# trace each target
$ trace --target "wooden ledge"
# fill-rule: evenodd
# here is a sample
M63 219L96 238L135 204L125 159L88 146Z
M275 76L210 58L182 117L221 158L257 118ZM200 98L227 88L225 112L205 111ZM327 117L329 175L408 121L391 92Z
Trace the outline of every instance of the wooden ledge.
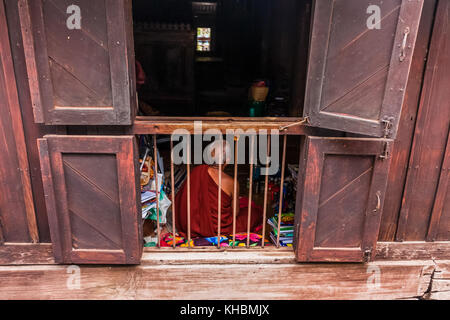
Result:
M180 129L187 130L190 134L194 134L194 122L200 121L202 125L202 132L211 129L219 130L225 134L227 130L236 130L241 129L245 131L250 129L259 130L274 130L278 130L283 127L293 124L301 122L303 118L245 118L223 117L198 117L194 118L190 117L137 117L132 128L132 134L172 134L175 130ZM311 135L318 130L303 124L299 124L290 127L279 133L283 135Z
M207 252L188 250L190 251L158 251L144 252L141 265L182 265L205 264L292 264L296 263L294 252L291 250L271 251L256 250L236 251L232 250L226 251L205 251Z
M295 264L295 256L292 248L282 248L278 249L269 247L256 249L239 248L218 250L212 247L205 247L203 248L175 248L177 249L167 248L158 249L152 248L144 248L142 260L142 264L147 265L161 265L166 264L170 265L195 264ZM404 263L413 260L450 260L450 241L444 242L378 242L375 262L390 261L398 261ZM6 243L0 246L0 265L36 265L55 264L51 244L30 244Z
M0 299L180 299L307 299L422 299L429 289L435 267L433 261L382 261L365 264L283 264L213 264L169 265L112 266L80 266L78 273L80 277L79 288L68 287L74 274L68 271L69 266L18 266L0 267ZM436 287L434 294L437 298L440 289Z
M450 241L422 242L424 241L409 241L407 242L378 242L377 244L375 260L425 260L429 259L436 260L450 260Z
M52 245L47 243L45 244L32 244L10 243L5 243L2 245L0 245L0 265L14 265L47 264L55 264L53 254Z

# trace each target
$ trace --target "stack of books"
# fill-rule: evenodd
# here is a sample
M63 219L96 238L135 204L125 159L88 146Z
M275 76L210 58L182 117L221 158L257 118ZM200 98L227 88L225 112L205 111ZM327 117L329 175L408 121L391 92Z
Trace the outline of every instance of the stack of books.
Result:
M151 191L141 192L142 213L142 219L146 219L149 214L150 209L157 206L156 205L156 192Z
M293 241L294 229L294 213L282 213L281 218L280 236L279 238L280 242L280 246L292 246ZM270 233L270 238L272 242L276 245L277 244L278 230L278 213L273 217L269 218L267 222L272 229Z

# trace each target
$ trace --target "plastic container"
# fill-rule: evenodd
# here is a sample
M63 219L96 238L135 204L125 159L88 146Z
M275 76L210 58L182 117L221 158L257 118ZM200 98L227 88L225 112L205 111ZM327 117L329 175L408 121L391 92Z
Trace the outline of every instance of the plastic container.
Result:
M265 108L266 104L264 101L250 101L249 104L249 117L261 117L263 116L265 112Z

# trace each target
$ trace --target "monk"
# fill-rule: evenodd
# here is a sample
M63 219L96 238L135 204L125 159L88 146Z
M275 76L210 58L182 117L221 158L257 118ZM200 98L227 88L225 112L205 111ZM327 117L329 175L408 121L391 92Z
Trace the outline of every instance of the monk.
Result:
M219 175L222 175L221 188L221 235L231 235L233 232L233 210L234 188L234 181L232 177L223 172L223 170L228 164L220 159L225 159L229 148L228 143L224 140L223 147L222 157L215 158L217 144L223 142L214 142L208 146L212 156L215 160L215 164L209 165L200 165L196 167L191 171L190 184L190 208L191 238L217 236L218 228L218 193ZM176 196L176 226L178 233L184 237L187 237L188 226L187 219L187 181L186 179ZM239 199L239 187L237 192L238 198L236 206L236 233L243 232L247 232L248 220L248 198L244 197ZM250 232L254 232L262 224L263 209L252 202L250 228ZM219 172L219 161L224 162Z

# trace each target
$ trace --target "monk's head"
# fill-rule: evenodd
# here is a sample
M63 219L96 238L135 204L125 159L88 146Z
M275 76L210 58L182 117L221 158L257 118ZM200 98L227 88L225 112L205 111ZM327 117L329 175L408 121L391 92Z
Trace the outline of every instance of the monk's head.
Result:
M225 167L229 163L231 159L231 151L230 144L225 140L215 140L206 147L204 153L204 159L206 164L211 165L216 165L221 164Z

